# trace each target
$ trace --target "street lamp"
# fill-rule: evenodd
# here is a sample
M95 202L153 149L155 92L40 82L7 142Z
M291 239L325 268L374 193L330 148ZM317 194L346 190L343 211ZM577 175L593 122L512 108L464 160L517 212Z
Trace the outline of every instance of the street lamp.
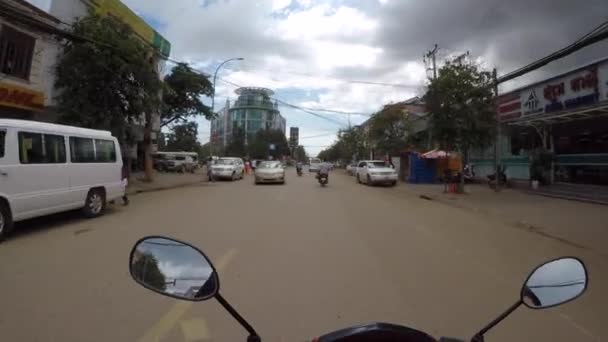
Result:
M216 85L216 82L217 74L221 67L228 62L236 60L241 61L245 59L243 58L238 57L240 58L234 58L228 59L224 61L216 68L213 79L213 83L212 104L212 113L215 114L214 107ZM223 138L224 144L225 146L226 136L226 118L224 118L224 129ZM212 151L212 141L210 141L210 147L209 151L211 157ZM211 139L213 139L213 136L211 136Z

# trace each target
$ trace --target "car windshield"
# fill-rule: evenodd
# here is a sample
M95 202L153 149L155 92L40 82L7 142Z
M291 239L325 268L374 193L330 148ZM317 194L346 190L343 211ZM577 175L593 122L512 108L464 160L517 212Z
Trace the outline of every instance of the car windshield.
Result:
M390 166L387 163L379 161L380 162L367 162L368 168L385 168Z
M282 167L280 162L262 162L261 164L260 162L259 168L274 169Z
M220 159L215 163L218 165L234 165L235 161L231 159Z

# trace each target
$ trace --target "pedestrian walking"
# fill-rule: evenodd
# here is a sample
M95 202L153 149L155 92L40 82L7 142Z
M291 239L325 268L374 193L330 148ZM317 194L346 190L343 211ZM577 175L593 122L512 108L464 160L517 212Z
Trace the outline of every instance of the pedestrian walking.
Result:
M125 206L129 205L129 200L127 196L127 190L129 174L130 169L129 171L128 163L123 162L122 171L122 186L124 190L123 197L122 195L123 206Z
M249 160L245 161L245 172L248 176L250 174L251 168L251 164Z

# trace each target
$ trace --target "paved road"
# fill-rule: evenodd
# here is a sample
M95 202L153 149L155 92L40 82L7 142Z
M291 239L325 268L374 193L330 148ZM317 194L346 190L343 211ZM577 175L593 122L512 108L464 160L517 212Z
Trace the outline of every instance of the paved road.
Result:
M244 341L245 332L213 301L192 304L157 295L138 286L129 278L127 260L131 245L144 234L164 234L192 242L207 252L220 270L222 294L252 323L266 341L302 341L329 330L370 321L388 321L417 327L435 336L446 335L467 338L517 299L521 282L535 264L559 255L578 255L587 261L592 277L588 293L578 301L543 312L521 308L488 335L487 341L608 341L608 327L604 324L608 309L608 263L604 256L494 221L488 217L420 199L397 188L357 186L352 178L338 173L331 176L328 188L320 188L309 173L299 179L291 169L286 186L254 186L251 178L232 183L222 182L134 196L128 208L116 207L99 219L85 220L73 213L44 218L22 224L13 238L0 245L0 340L12 341Z

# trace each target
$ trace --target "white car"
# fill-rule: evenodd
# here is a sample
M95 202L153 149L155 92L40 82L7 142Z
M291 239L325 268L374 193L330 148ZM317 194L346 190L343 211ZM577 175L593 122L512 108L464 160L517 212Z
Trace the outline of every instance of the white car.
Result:
M102 214L107 203L123 196L125 189L122 179L122 163L120 146L117 139L108 131L97 130L32 121L0 119L0 239L13 228L13 222L74 209L81 209L87 217L94 217Z
M346 171L348 175L355 176L357 167L357 163L352 163L346 166Z
M242 179L244 176L244 163L241 158L223 157L218 159L212 164L211 169L212 177L215 179L232 179L230 180Z
M369 160L367 161L360 161L356 170L356 178L358 183L364 183L369 185L378 184L389 184L392 186L396 185L398 178L397 171L389 165L385 161Z
M277 161L264 161L257 165L255 172L255 184L266 183L278 183L285 184L285 170L281 162Z

